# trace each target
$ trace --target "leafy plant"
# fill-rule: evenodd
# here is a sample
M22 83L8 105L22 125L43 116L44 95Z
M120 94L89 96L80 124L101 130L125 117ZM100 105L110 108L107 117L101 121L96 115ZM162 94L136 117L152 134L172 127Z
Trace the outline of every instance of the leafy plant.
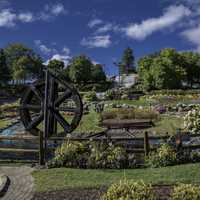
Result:
M97 97L95 91L89 91L91 92L87 92L84 96L84 100L87 102L97 101Z
M156 197L154 193L153 192L151 185L148 184L148 185L143 182L144 181L136 182L124 180L117 183L112 184L106 193L102 198L101 200L156 200Z
M186 114L184 118L184 125L185 129L192 133L192 134L199 133L200 131L200 106L197 106L197 107L193 109Z
M125 168L128 164L128 160L125 149L121 147L114 146L112 143L94 142L87 142L83 143L77 142L71 142L69 141L64 143L56 149L55 153L55 157L48 163L48 167L65 167L86 168Z
M121 109L116 109L111 111L103 112L101 116L102 120L111 119L145 119L158 120L159 118L159 114L156 112L152 110L146 109L131 109L119 108Z
M167 144L162 144L155 152L151 152L145 159L145 162L146 166L153 167L162 167L166 166L173 165L177 162L177 156L176 152L172 147Z
M175 186L172 194L170 198L170 200L199 200L200 198L200 188L199 186L195 186L190 184L180 184L176 186Z

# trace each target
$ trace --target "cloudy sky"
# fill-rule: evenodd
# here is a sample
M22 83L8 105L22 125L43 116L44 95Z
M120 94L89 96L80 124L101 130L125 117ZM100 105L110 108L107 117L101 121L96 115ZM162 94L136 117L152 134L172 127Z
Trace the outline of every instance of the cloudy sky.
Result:
M21 42L32 48L41 55L45 62L51 59L63 59L66 64L72 56L78 55L84 53L90 57L95 62L100 63L105 65L105 70L110 74L116 73L116 68L112 63L118 61L124 49L128 46L132 48L137 59L145 55L169 46L180 51L189 50L200 52L200 0L103 0L8 0L0 0L0 47L5 47L8 43L15 42Z

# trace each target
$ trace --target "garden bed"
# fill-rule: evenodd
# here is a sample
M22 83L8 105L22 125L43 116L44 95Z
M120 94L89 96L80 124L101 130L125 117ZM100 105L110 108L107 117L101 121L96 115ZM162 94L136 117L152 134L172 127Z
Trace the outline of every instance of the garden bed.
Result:
M107 188L105 187L100 187L98 188L72 188L63 190L59 190L43 192L37 192L34 197L33 200L47 200L45 199L52 200L69 200L67 199L74 200L100 200L102 196L106 191ZM160 200L166 200L169 198L171 190L172 190L172 186L168 185L156 185L155 187L154 185L154 190L157 196Z

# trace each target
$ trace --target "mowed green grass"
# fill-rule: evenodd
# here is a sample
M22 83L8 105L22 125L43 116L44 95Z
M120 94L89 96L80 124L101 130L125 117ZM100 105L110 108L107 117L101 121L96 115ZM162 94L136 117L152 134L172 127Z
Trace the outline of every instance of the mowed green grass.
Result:
M150 169L152 168L142 169L137 169L115 170L109 169L105 170L95 169L92 170L88 169L74 169L64 168L46 169L34 171L32 174L35 180L36 186L36 191L42 191L59 190L69 188L87 188L103 186L107 186L114 182L124 179L132 180L137 181L142 180L147 183L158 184L175 184L180 182L183 183L189 183L200 184L200 163L196 164L192 164L182 165L160 168Z
M10 125L11 123L10 119L0 119L0 129L3 129Z
M169 116L165 117L167 116L162 116L160 120L156 122L155 121L155 126L147 130L150 131L154 134L152 135L165 135L167 131L169 135L174 135L177 131L177 129L183 128L184 121L183 117Z

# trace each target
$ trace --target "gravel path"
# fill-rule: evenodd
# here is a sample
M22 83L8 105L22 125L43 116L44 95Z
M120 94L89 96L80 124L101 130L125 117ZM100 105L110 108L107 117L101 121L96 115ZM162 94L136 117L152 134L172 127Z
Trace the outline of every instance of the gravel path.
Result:
M10 185L7 192L6 192L5 196L2 197L1 200L30 200L33 198L34 194L34 181L31 175L30 175L33 170L32 168L25 166L21 166L19 167L0 167L0 173L2 173L8 176L10 180Z

